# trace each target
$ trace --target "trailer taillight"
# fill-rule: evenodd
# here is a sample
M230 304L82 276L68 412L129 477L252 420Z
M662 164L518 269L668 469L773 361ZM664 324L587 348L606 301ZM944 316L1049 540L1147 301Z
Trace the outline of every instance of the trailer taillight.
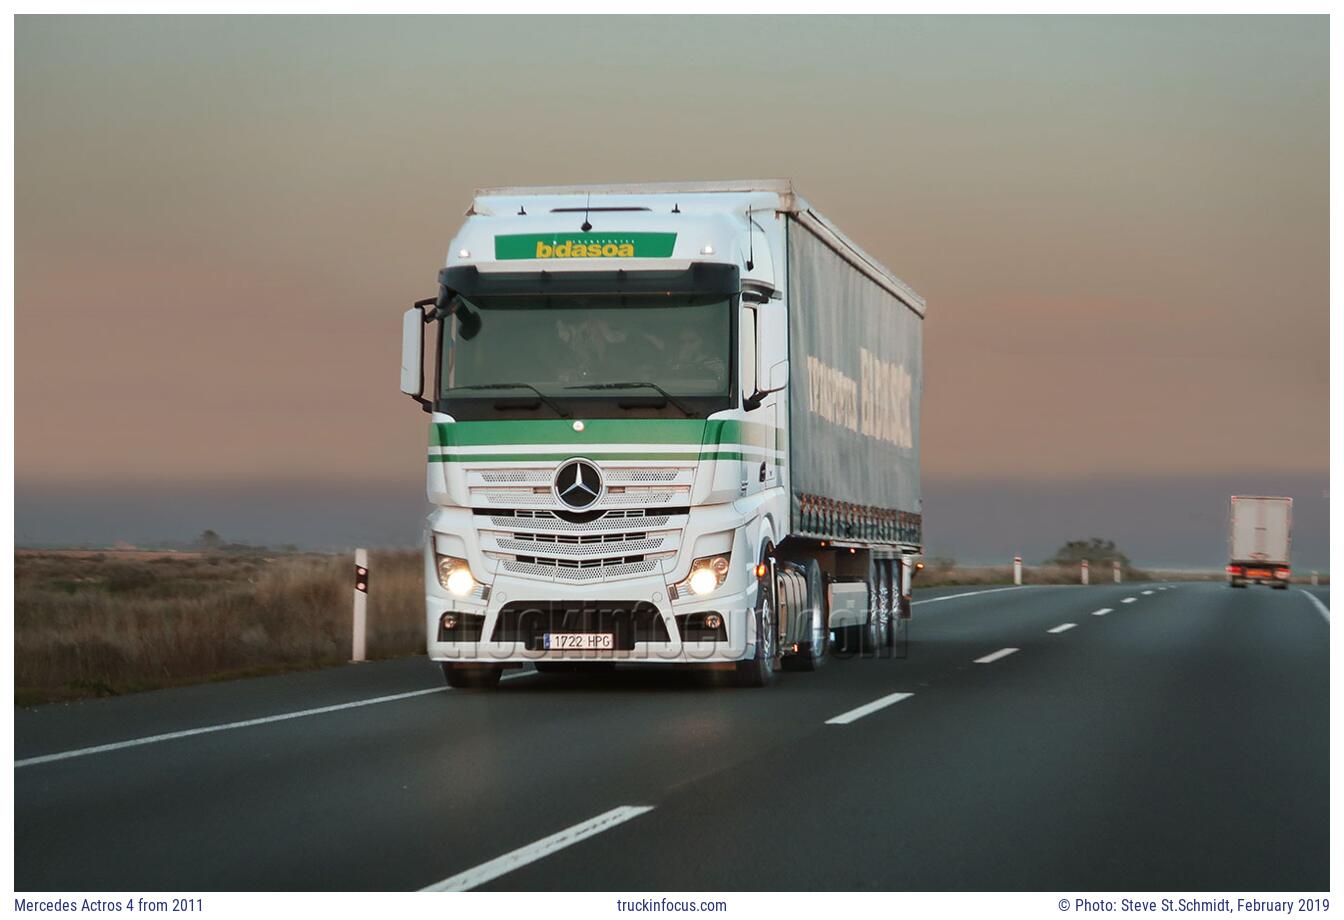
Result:
M1225 568L1228 575L1243 575L1243 566L1229 565Z
M1289 580L1291 575L1291 570L1288 568L1280 568L1275 570L1275 578L1279 580Z

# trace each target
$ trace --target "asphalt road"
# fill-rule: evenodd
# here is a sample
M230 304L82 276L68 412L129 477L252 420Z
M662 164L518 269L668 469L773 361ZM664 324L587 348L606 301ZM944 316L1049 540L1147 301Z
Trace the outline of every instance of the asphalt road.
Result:
M769 690L712 687L682 671L632 671L596 676L520 674L491 695L445 690L437 669L423 660L396 661L25 710L15 713L15 883L19 890L415 890L426 886L634 891L847 889L912 890L1324 890L1328 888L1328 618L1305 593L1188 582L1165 590L1155 585L1020 588L957 596L976 589L936 589L918 593L907 658L831 660L818 674L786 674ZM1328 588L1308 589L1328 608Z

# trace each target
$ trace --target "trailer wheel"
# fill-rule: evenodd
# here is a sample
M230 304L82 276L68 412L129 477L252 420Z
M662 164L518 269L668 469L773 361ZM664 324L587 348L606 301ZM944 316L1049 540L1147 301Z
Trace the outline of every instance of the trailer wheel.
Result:
M884 571L885 562L873 561L870 565L868 582L869 588L869 613L868 622L860 630L862 646L861 651L866 654L878 654L881 649L890 645L891 632L890 577Z
M805 608L809 617L809 639L801 644L799 652L783 659L783 666L789 670L814 671L824 664L830 652L830 632L825 601L825 585L819 563L814 558L805 564L805 575L807 595Z
M738 685L744 687L763 687L773 683L778 665L777 630L774 614L774 591L768 576L759 580L757 601L754 613L756 640L755 656L751 659L737 662L735 670Z
M496 667L466 667L449 663L441 663L447 686L457 689L489 690L498 687L502 674L502 668Z

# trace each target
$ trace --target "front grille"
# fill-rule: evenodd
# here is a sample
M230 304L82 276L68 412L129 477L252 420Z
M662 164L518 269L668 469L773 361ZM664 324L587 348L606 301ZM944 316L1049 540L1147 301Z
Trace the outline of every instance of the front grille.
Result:
M544 648L544 633L613 633L615 650L632 651L636 642L667 642L669 637L665 622L654 604L641 601L518 601L505 604L500 610L492 636L495 642L522 642L527 649L539 650Z
M586 537L527 534L514 533L511 537L498 538L495 543L499 549L516 554L518 561L529 555L562 551L573 558L611 557L619 553L621 557L638 556L659 550L665 541L663 536L648 537L644 534L614 534ZM624 559L620 561L641 561L636 559ZM603 558L592 561L604 562Z
M649 574L657 570L658 563L655 559L621 563L608 560L585 561L578 565L572 560L549 559L537 561L532 557L523 557L522 559L506 560L500 563L501 569L508 573L528 577L576 583L583 583Z
M662 561L679 551L682 524L674 518L690 513L686 506L660 508L597 509L584 512L555 509L510 508L506 509L474 508L475 521L483 549L490 558L498 561L499 573L541 580L577 584L657 574Z
M610 511L591 520L579 521L568 521L555 516L553 512L516 509L511 513L490 513L489 518L491 526L504 529L565 534L603 533L635 526L650 529L665 527L669 520L667 509L658 509L660 513L653 515L642 514L642 509Z

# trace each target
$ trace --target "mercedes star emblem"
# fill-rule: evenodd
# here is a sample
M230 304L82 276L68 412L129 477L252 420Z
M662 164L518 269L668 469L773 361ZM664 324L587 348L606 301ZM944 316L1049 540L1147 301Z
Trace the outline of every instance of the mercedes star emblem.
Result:
M575 509L584 509L594 504L600 496L602 487L602 480L600 472L594 464L585 460L570 460L561 465L554 478L554 491L557 498L568 507Z

